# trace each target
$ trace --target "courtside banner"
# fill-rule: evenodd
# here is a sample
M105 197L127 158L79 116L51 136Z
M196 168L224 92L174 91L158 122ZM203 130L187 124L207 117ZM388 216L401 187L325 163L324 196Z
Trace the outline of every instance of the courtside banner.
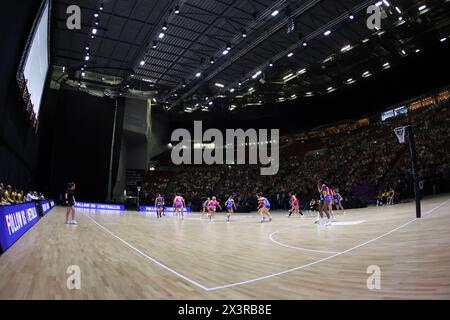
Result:
M54 200L50 200L49 202L52 209L55 205Z
M42 215L43 215L47 214L51 209L52 208L49 201L45 200L41 201L40 200L39 206L40 204Z
M0 206L0 243L2 252L6 251L14 243L27 231L40 219L38 213L35 202L25 204L6 206Z
M93 209L96 210L111 210L122 211L126 210L124 205L112 204L92 203L84 202L76 202L75 204L75 208Z
M145 212L156 213L157 211L155 206L139 206L139 211ZM164 212L174 212L175 210L176 209L172 206L165 206L164 208ZM186 212L191 212L191 208L189 207L185 207L183 211Z

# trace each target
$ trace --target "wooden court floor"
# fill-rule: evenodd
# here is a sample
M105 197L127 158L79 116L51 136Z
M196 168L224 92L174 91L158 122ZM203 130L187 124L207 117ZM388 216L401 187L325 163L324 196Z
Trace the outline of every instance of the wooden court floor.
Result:
M237 214L230 223L226 223L224 214L218 214L216 222L208 222L195 212L182 220L169 215L158 221L155 216L134 212L123 213L78 211L78 226L64 224L64 208L55 208L18 241L15 245L0 257L0 299L450 299L450 194L423 200L424 218L415 220L414 202L379 208L374 207L351 210L337 216L337 223L329 227L314 225L314 215L286 218L286 212L274 214L272 223L260 223L257 214ZM72 291L67 288L67 268L72 265L79 266L81 289ZM368 266L377 266L380 271L380 289L367 289Z

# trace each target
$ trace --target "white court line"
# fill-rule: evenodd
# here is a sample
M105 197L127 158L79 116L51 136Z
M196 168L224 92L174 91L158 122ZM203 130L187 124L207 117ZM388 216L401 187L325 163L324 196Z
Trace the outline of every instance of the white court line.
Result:
M87 217L99 227L135 251L166 270L174 274L192 284L206 291L213 291L232 287L247 284L274 277L309 267L334 258L352 251L375 241L403 228L408 225L420 219L415 218L377 237L341 252L332 255L328 257L317 260L313 262L272 274L248 280L215 287L209 288L181 274L144 253L116 235L87 215ZM450 202L450 199L429 210L423 214L424 217Z
M341 253L337 251L318 250L292 246L282 243L274 239L273 238L274 235L278 233L289 229L295 228L297 227L289 227L291 228L286 228L278 230L274 232L269 235L269 240L270 240L276 244L281 246L293 249L310 252L323 253L332 253L330 254Z
M297 250L310 252L323 253L329 253L334 254L342 252L340 251L334 251L322 250L310 249L301 247L291 246L287 244L278 241L274 239L273 238L274 235L280 232L298 227L288 227L290 228L286 228L275 231L269 235L269 240L270 240L276 244L285 247ZM333 222L332 225L353 225L365 222L365 220L360 220L358 221L347 221L350 223L346 223L346 221L342 222Z
M208 291L210 291L222 289L250 283L270 278L292 272L298 270L306 268L325 261L329 260L357 249L368 244L373 242L390 234L400 229L401 229L415 221L421 219L415 218L398 227L387 232L377 237L372 239L353 247L341 252L319 260L306 264L280 272L274 273L261 277L249 280L234 283L226 285L209 288L208 287ZM443 206L448 203L450 199L433 208L424 213L423 216L427 215Z
M143 252L135 247L112 232L97 222L89 216L87 214L87 217L99 227L109 234L117 239L129 247L149 260L153 262L161 267L174 274L192 284L204 290L208 291L210 289L193 280L183 275L167 266L148 255Z

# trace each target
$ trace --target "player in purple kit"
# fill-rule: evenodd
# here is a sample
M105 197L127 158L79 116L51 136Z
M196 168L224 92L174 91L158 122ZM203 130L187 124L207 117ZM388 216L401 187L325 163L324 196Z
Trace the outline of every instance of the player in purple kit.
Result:
M157 194L157 196L155 200L155 205L157 214L157 218L161 218L162 217L162 213L164 209L164 198L159 194Z

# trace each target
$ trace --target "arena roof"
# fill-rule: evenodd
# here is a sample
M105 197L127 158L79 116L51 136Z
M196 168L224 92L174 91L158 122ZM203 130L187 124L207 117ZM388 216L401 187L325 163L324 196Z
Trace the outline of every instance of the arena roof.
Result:
M82 27L79 31L66 28L67 8L71 3L66 0L54 0L53 4L52 59L54 65L67 70L62 79L78 81L88 87L100 87L114 94L132 95L146 92L167 110L207 111L214 106L214 99L226 98L233 109L249 104L275 103L316 95L325 95L390 68L407 56L417 54L430 42L450 41L450 1L436 0L421 1L391 0L387 1L359 0L310 0L306 1L284 0L176 0L158 1L134 0L87 0L80 3ZM375 4L381 11L381 27L372 30L367 27L367 8Z

